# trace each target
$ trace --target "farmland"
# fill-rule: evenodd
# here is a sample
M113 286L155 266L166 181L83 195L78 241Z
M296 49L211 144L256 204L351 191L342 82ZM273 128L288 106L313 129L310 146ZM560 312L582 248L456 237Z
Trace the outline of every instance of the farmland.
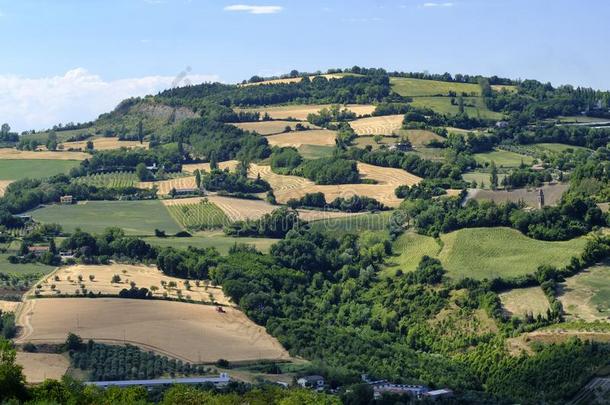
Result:
M2 197L6 191L7 187L12 183L12 180L0 180L0 197Z
M469 172L462 174L462 178L466 181L471 182L475 181L477 184L477 188L482 189L489 189L491 181L490 179L491 173L480 170ZM506 173L498 173L498 180L500 184L505 177L506 177Z
M609 319L610 315L610 266L606 265L598 265L585 270L578 274L567 279L561 286L561 291L559 298L562 303L567 314L570 319L579 319L588 321Z
M310 145L304 144L299 147L298 150L299 154L305 159L317 159L325 157L331 157L333 152L334 147L328 146Z
M361 136L366 135L392 135L401 128L403 120L403 114L398 115L378 116L358 119L349 123L352 128L356 133L356 134Z
M369 213L341 218L332 218L313 222L311 226L314 230L327 233L338 238L348 233L360 234L365 231L385 231L389 223L391 213L387 211L383 212Z
M302 81L303 77L292 77L264 80L259 82L245 83L239 85L241 86L254 86L259 85L278 84L297 83ZM329 80L336 79L340 79L348 74L338 73L340 74L330 74L312 75L308 76L308 80L312 80L317 77L323 77Z
M498 167L511 168L518 167L522 162L527 165L532 164L533 160L532 156L523 155L516 153L508 151L502 150L494 150L496 151L475 154L474 156L478 163L484 165L489 164L493 161Z
M117 138L111 137L105 137L101 138L90 139L93 143L94 150L109 150L122 148L126 148L130 149L135 148L148 148L148 142L141 143L137 141L122 141ZM64 142L62 145L64 149L69 150L86 150L86 145L89 140L83 140L85 141Z
M210 170L210 163L196 163L194 164L187 164L183 165L182 169L183 173L194 173L195 170L207 171L208 173ZM236 160L229 160L231 161L219 162L218 165L221 170L228 169L232 171L237 167L238 161Z
M407 137L413 146L413 147L417 149L427 146L429 142L433 141L444 141L444 138L438 135L431 131L425 130L410 129L406 130L400 130L396 131L396 135Z
M118 188L135 187L139 182L139 180L134 172L114 172L112 173L98 173L72 179L72 183L77 184L81 184L91 186L113 188Z
M229 220L222 210L212 202L203 199L198 202L193 204L165 204L172 217L183 227L190 230L198 230L205 229L220 228L228 224ZM170 201L177 201L175 200L167 200Z
M277 239L242 237L232 237L226 236L220 231L207 231L197 233L191 237L167 237L163 238L153 237L144 237L143 239L148 243L154 246L165 247L173 247L179 249L185 249L190 246L198 248L203 248L214 247L222 254L227 254L231 247L237 244L245 244L255 246L256 249L267 254L272 244L278 241Z
M561 266L568 264L571 257L580 254L586 242L585 237L563 242L552 242L540 241L529 238L515 230L507 228L468 228L441 235L440 245L431 237L407 234L400 237L395 243L395 253L399 255L391 259L389 265L390 270L402 269L404 271L413 270L424 254L439 259L451 278L458 279L469 277L477 279L492 279L498 277L512 277L532 273L542 264Z
M518 203L522 201L529 207L538 208L538 188L544 192L545 205L551 206L556 205L560 202L562 195L568 190L569 184L551 184L536 188L526 188L510 190L511 191L501 190L479 190L481 189L470 190L467 197L468 200L472 199L482 201L482 200L493 201L497 203L510 202ZM487 178L487 184L489 184L489 178Z
M336 132L324 129L319 130L297 131L275 135L267 136L267 140L271 146L287 147L289 146L298 148L303 145L330 146L334 146L335 144Z
M522 317L527 313L531 314L535 317L539 315L545 316L547 311L550 307L548 299L542 290L538 285L534 287L513 289L513 290L499 294L500 299L505 310L508 315Z
M317 127L307 122L284 121L280 120L273 120L269 121L264 121L250 122L238 123L232 124L244 130L249 131L255 132L263 136L283 133L288 126L293 132L297 124L301 124L306 127L310 127L312 129L318 129Z
M4 159L0 158L0 180L6 181L11 180L19 180L25 178L42 178L64 173L68 173L73 167L77 167L80 162L76 160L57 160L35 159L26 159L20 160Z
M568 149L586 151L590 151L590 149L583 147L577 146L558 143L538 143L536 144L528 145L527 148L535 152L539 152L543 153L552 154L560 153Z
M450 91L452 91L459 95L463 93L470 95L481 96L480 85L469 83L449 82L411 78L393 77L390 79L394 91L403 96L410 96L414 97L427 96L448 96ZM498 91L504 88L510 91L514 89L514 86L492 86L492 89Z
M179 177L171 179L158 181L142 182L137 183L137 188L147 189L151 189L156 186L158 190L158 195L168 195L172 189L193 189L196 187L195 176L186 176L184 177Z
M431 109L438 113L444 114L455 115L459 114L459 107L457 103L453 104L451 102L451 98L447 97L415 97L411 105L418 107L426 107ZM503 114L489 110L485 105L483 99L478 97L464 97L465 111L469 116L481 118L498 120L503 118Z
M28 383L40 383L47 379L54 379L59 380L67 371L70 365L70 363L67 355L51 353L37 353L17 352L16 363L22 366L24 374Z
M39 284L41 288L36 288L37 296L44 297L62 295L84 295L88 293L107 295L118 295L122 289L130 289L132 283L139 288L146 288L150 290L155 298L183 299L212 304L232 305L225 296L220 288L212 286L207 283L191 280L189 284L185 284L184 280L165 275L154 266L118 264L113 264L107 265L79 265L62 267L46 277ZM116 275L120 276L120 281L113 284L112 279ZM95 277L92 281L89 276Z
M29 151L5 148L0 148L0 160L38 160L36 159L53 161L60 160L69 160L78 161L90 158L91 155L81 152L55 151Z
M94 339L98 342L120 344L129 343L154 352L194 363L213 362L221 358L231 361L269 359L288 359L288 354L275 339L269 336L262 327L256 325L237 309L227 308L225 313L219 313L213 306L158 300L138 300L114 298L60 298L56 299L37 299L27 300L17 324L24 326L24 333L18 338L18 342L49 343L62 343L70 331L76 333L84 339ZM57 305L61 299L61 306Z
M330 107L330 105L318 104L316 105L296 105L278 106L243 109L245 111L254 111L258 112L262 115L266 113L274 120L282 120L289 119L301 121L306 121L308 114L319 112L321 109ZM347 108L355 113L359 116L364 115L370 115L375 110L375 106L364 104L350 104L341 107Z
M60 223L66 232L72 232L78 228L89 232L100 233L108 227L114 226L121 227L127 234L140 235L152 235L155 229L165 230L168 234L177 232L182 229L171 217L161 202L156 200L148 201L92 201L71 205L56 205L48 206L30 212L34 219L43 223Z

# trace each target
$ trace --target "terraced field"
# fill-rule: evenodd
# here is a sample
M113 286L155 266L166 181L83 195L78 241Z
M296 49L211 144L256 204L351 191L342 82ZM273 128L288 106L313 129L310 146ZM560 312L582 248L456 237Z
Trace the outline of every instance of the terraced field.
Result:
M134 187L139 183L139 179L134 172L115 172L111 173L99 173L72 179L72 183L99 187L118 188Z
M124 148L132 149L135 148L143 148L148 149L150 143L146 142L141 143L137 141L121 141L117 138L113 137L105 137L92 139L91 140L94 146L94 150L110 150ZM63 148L67 150L73 149L74 150L86 150L86 146L89 139L87 140L62 143Z
M297 131L275 135L267 136L267 140L271 146L288 147L293 147L297 148L303 145L334 146L336 137L336 131L332 131L324 129L319 130Z
M401 114L396 115L379 116L363 118L352 121L349 123L353 130L360 136L373 135L392 135L401 128L404 116Z
M244 130L249 131L255 132L259 134L264 136L283 133L285 131L286 127L290 127L293 132L296 125L299 124L312 129L320 129L310 123L303 121L294 122L296 121L271 120L273 121L266 121L250 122L238 123L232 124Z
M165 200L163 201L171 216L182 226L190 230L196 230L220 228L228 224L229 219L220 208L205 198L196 203L188 204L172 204L172 202L181 200Z

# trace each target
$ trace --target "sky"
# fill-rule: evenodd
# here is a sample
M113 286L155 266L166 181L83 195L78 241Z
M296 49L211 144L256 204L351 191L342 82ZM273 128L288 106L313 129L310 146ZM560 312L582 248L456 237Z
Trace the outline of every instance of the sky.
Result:
M389 70L461 73L536 79L545 82L610 89L610 2L605 0L297 0L95 0L0 0L0 122L8 122L14 130L43 129L62 122L91 120L110 110L123 98L154 93L173 86L208 81L235 83L255 75L279 75L293 70L312 71L351 66L382 67Z

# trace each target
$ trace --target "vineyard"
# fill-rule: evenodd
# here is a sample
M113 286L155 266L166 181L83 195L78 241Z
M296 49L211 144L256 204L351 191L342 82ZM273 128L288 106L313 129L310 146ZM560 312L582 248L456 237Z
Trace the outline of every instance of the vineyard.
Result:
M82 348L71 353L71 362L72 366L90 373L93 379L99 381L145 379L157 378L166 375L172 376L181 375L205 374L209 370L202 366L193 366L189 363L148 352L143 351L133 345L117 346L96 343L90 340Z
M192 204L174 204L166 206L172 217L181 225L185 228L192 230L198 230L220 228L226 225L230 222L228 218L220 208L214 204L204 199L198 203Z
M84 185L108 188L120 188L135 187L139 181L135 173L134 172L130 172L120 171L122 172L104 173L97 173L82 177L75 178L71 181L75 184L80 184Z

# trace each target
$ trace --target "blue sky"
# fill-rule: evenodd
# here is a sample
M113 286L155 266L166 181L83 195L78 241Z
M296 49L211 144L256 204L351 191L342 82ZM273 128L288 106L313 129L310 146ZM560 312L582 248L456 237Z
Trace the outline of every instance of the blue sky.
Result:
M170 86L176 76L190 67L187 77L193 82L208 80L236 82L254 75L271 75L285 73L292 69L311 71L356 65L398 70L461 73L508 76L514 78L534 78L556 84L568 83L610 89L610 76L607 68L610 61L610 2L603 0L566 1L562 0L359 0L319 1L274 0L253 2L214 0L96 0L16 1L0 0L0 121L15 122L14 128L24 129L49 125L58 120L88 120L112 107L123 96L143 94Z

